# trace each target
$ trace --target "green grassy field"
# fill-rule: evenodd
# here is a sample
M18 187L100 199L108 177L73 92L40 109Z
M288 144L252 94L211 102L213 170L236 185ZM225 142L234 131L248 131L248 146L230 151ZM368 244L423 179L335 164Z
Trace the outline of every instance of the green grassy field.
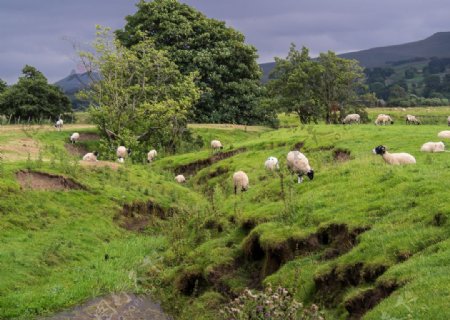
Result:
M89 298L113 292L128 291L153 294L176 319L217 319L219 310L228 299L246 287L258 288L268 284L284 286L307 305L315 302L324 311L327 319L357 318L363 314L365 319L448 319L450 292L448 269L450 258L450 202L450 153L425 154L418 150L425 141L439 141L437 133L448 128L444 125L407 126L398 121L394 126L356 125L352 126L332 125L297 126L278 130L263 128L233 128L226 126L197 125L190 127L207 142L219 138L224 144L223 154L238 148L240 152L216 162L204 162L188 167L192 163L213 156L209 149L159 158L150 165L126 163L116 170L105 167L85 167L63 149L72 127L60 132L49 130L3 130L0 136L0 146L9 145L0 164L0 319L35 319L81 303ZM86 189L65 191L40 191L19 188L15 172L26 169L63 175L82 184ZM285 156L299 141L316 174L314 180L298 184L285 168ZM370 150L382 143L392 152L409 152L417 158L417 165L390 167ZM246 170L250 179L250 191L234 196L231 176L237 170ZM36 142L41 151L29 155L23 150L11 150L10 146L26 138ZM267 172L262 165L268 156L277 156L281 162L280 173ZM370 110L370 114L387 113L402 118L404 110ZM188 170L186 185L175 184L174 175ZM450 114L450 108L432 108L430 114L438 117ZM289 117L282 117L281 123L297 124ZM86 141L86 148L94 148L97 141ZM410 113L419 115L428 109L422 108ZM81 132L95 132L88 125Z

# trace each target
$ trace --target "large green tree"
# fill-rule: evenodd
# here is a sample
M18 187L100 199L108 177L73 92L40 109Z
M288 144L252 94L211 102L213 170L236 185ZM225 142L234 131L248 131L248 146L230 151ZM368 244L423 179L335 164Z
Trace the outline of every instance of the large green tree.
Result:
M272 98L273 103L282 111L289 113L293 112L297 114L301 123L308 123L311 121L317 122L320 118L322 114L318 99L317 85L321 72L321 68L319 64L311 60L309 56L309 50L303 46L301 51L296 50L295 44L292 44L288 55L285 59L279 58L275 58L276 65L270 76L271 80L267 85L269 94Z
M143 152L148 152L149 148L163 148L173 150L178 146L187 130L187 116L192 106L197 100L199 96L199 91L194 82L195 74L182 75L175 64L168 57L167 52L155 48L153 41L145 38L129 48L125 47L111 35L109 29L98 27L97 37L93 45L93 52L80 52L81 60L92 75L101 74L101 79L93 77L93 82L90 88L82 94L86 98L91 102L90 112L93 120L98 126L104 138L105 147L102 151L114 150L118 145L122 144L134 150L135 157L141 157Z
M226 26L224 22L208 18L197 10L176 0L156 0L151 2L142 1L137 4L138 9L136 13L126 18L127 23L123 30L116 31L117 36L125 46L130 47L140 42L143 33L154 39L156 48L165 50L169 53L170 59L176 63L181 73L186 75L192 72L198 72L199 76L196 81L202 93L193 110L192 119L199 122L221 122L251 124L264 121L271 117L262 110L258 109L258 99L262 93L260 83L261 71L256 61L257 55L256 50L253 46L246 44L243 34L231 28Z
M4 80L0 79L0 94L6 90L7 88L7 84Z
M59 87L49 84L46 78L42 73L32 66L27 65L22 69L22 74L17 83L5 89L0 95L0 113L17 119L19 118L25 120L29 119L34 120L50 118L54 120L58 118L63 113L71 111L71 103L65 94L61 91Z

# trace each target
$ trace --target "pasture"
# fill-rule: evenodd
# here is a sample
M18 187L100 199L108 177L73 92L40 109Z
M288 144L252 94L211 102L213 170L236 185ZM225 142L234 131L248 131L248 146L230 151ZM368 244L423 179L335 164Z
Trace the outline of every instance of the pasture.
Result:
M408 113L446 119L450 112L450 108L411 108L403 110L368 109L370 120L380 113L391 114L397 121L393 126L357 125L299 125L295 117L281 116L280 122L290 127L276 130L260 127L236 127L225 125L190 125L191 129L204 139L206 147L191 152L159 157L151 164L133 163L85 166L79 163L80 155L66 146L70 133L76 130L90 138L79 143L81 151L94 150L98 142L95 138L95 128L89 125L67 126L60 133L49 127L0 127L0 190L0 319L33 319L47 316L109 293L131 292L150 295L177 319L216 319L224 303L247 287L258 289L267 284L284 286L306 305L317 303L327 319L450 319L448 275L450 256L450 153L420 153L420 146L427 141L438 141L437 132L449 129L445 124L405 125L401 118ZM61 176L77 183L80 188L51 189L32 189L33 183L20 185L17 172L38 172L51 176ZM306 155L315 171L315 177L300 184L286 169L285 156L295 145ZM371 150L382 143L391 152L408 152L417 158L417 165L389 166ZM232 175L237 170L246 171L250 179L250 190L233 195ZM280 172L267 172L262 165L268 156L277 156L281 162ZM213 155L208 142L218 138L225 145L220 155ZM178 172L186 175L187 183L180 186L173 179Z

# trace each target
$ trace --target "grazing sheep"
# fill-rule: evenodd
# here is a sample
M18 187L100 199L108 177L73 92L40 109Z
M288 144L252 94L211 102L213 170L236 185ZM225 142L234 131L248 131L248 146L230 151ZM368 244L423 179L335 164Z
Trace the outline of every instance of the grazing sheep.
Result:
M154 150L149 151L147 155L147 162L150 163L155 159L157 155L157 151L153 149Z
M416 159L411 155L407 153L394 153L392 154L387 152L385 146L380 145L372 150L374 154L376 154L381 155L386 163L393 165L410 164L414 164L416 163Z
M387 123L394 124L394 122L390 116L388 115L383 114L379 114L377 117L376 121L375 119L375 124L378 125L383 124L381 125L386 125Z
M211 149L212 147L213 151L217 151L223 149L223 147L220 141L218 140L212 140L211 143Z
M123 146L119 146L117 149L116 153L118 158L118 162L122 163L124 162L124 158L131 154L131 149L127 149L127 148Z
M444 152L445 146L446 145L442 142L428 142L424 144L423 144L420 150L423 152Z
M179 174L181 175L177 175L175 178L176 182L182 184L180 183L185 183L186 181L185 177L183 176L185 175Z
M442 138L446 138L450 139L450 131L446 130L447 131L442 131L438 133L438 137Z
M310 167L309 162L305 155L298 151L290 151L287 155L287 166L291 173L296 173L298 176L298 183L302 183L303 179L303 175L307 175L310 180L313 180L314 176L314 170Z
M63 121L64 120L61 119L57 120L54 126L55 126L55 129L56 127L58 131L62 131L61 130L63 126Z
M265 162L265 168L271 171L272 171L276 169L278 170L279 168L279 163L277 158L270 156Z
M414 124L419 125L421 123L419 119L412 115L406 115L405 120L406 120L406 124Z
M76 132L74 133L70 136L70 140L72 143L72 144L76 143L79 139L80 138L80 134Z
M448 122L448 126L450 126L450 116L448 116L447 121Z
M358 114L349 114L343 119L342 124L348 124L355 123L359 124L360 122L360 115Z
M238 171L234 173L233 177L234 187L234 192L236 196L238 188L240 188L241 192L247 191L249 187L249 179L246 173L242 171Z
M99 154L97 151L93 151L95 152L87 153L87 154L83 156L83 160L85 161L89 161L94 162L99 160L97 158Z

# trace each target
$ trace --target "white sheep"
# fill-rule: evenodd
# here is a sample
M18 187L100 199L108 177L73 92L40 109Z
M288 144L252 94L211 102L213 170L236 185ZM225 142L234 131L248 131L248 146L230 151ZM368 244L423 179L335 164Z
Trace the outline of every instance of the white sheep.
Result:
M95 152L88 153L84 155L82 159L85 161L89 161L94 162L99 160L97 158L99 154L97 151L93 151Z
M125 158L129 155L131 154L131 149L127 149L127 148L123 146L119 146L117 149L116 154L118 158L118 162L123 163Z
M222 143L218 140L212 140L211 143L211 149L212 147L213 151L217 151L223 149L223 147Z
M379 114L376 119L375 122L376 125L381 125L379 124L385 125L389 123L392 124L394 124L394 122L390 116L385 114Z
M446 145L442 142L428 142L424 144L423 144L420 150L423 152L444 152L445 146Z
M265 162L265 168L271 171L276 170L274 169L278 170L279 168L279 163L277 158L270 156Z
M298 183L302 183L303 179L303 175L307 175L310 180L313 180L314 176L314 170L310 167L309 162L309 161L304 154L298 151L290 151L287 155L287 166L290 172L292 173L296 173L298 176Z
M157 151L153 149L154 150L150 150L147 155L147 162L150 163L155 159L157 155Z
M70 136L70 140L72 143L72 144L76 143L79 139L80 138L80 134L76 132L74 133Z
M450 131L448 130L444 131L442 131L438 133L438 137L441 138L445 138L450 139Z
M64 123L62 119L58 119L55 124L54 127L55 125L55 129L56 127L58 131L62 131L61 130L63 126L63 122Z
M448 126L450 126L450 116L448 116L447 121L448 122Z
M249 187L249 179L246 173L242 171L236 171L233 176L234 190L235 196L237 193L238 188L240 188L241 192L247 191Z
M185 183L186 181L185 177L183 176L185 175L179 174L181 175L177 175L175 178L176 182L182 184L180 183Z
M342 124L348 124L355 123L359 124L360 122L360 115L358 114L349 114L343 119Z
M385 146L381 145L372 150L374 154L376 154L381 155L386 163L393 165L410 164L414 164L416 163L416 159L411 155L407 153L392 153L387 152Z
M408 115L410 114L406 115L405 120L406 120L406 124L415 124L419 125L421 123L419 119L412 115Z

